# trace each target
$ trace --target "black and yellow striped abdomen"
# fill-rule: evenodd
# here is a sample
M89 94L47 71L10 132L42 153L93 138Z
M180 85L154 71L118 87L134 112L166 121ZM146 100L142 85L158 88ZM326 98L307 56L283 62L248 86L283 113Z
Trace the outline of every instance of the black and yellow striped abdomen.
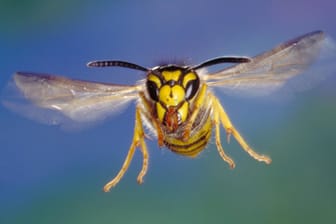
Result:
M164 137L164 145L172 151L179 154L186 156L194 157L198 155L206 146L211 136L212 128L212 123L211 118L209 115L209 111L203 113L199 113L198 117L192 129L190 136L187 140L183 140L182 134L180 134L178 130L175 134L166 134ZM184 129L184 127L181 127L181 133Z

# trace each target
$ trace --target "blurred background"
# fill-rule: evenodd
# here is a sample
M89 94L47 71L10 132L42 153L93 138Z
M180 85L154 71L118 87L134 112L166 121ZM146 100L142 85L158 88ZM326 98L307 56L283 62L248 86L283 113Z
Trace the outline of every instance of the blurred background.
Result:
M102 188L120 169L132 139L134 120L134 103L121 113L93 127L76 132L64 132L58 127L44 125L24 118L0 106L0 223L192 223L330 223L336 220L336 120L336 73L315 84L307 91L297 93L289 100L236 98L217 93L235 125L257 151L271 156L274 162L269 166L251 159L234 140L229 145L222 141L226 152L234 158L237 166L233 171L220 159L214 144L210 144L199 157L192 159L181 157L157 146L157 142L148 140L150 159L149 170L143 185L139 186L135 181L142 164L141 152L137 152L129 169L122 181L108 193L103 193ZM199 0L144 1L70 0L51 1L47 0L0 0L0 89L4 89L15 71L29 71L59 74L73 78L127 84L131 84L144 77L141 73L120 68L89 69L85 66L88 61L99 59L115 59L126 60L150 67L164 61L181 60L191 63L198 63L206 59L222 55L246 55L251 56L269 49L282 42L313 30L323 30L336 39L335 13L336 3L332 0L233 1Z

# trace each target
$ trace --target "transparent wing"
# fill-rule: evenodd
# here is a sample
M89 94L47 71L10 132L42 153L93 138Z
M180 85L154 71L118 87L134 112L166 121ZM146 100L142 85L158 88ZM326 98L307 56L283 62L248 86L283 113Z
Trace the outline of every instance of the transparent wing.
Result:
M330 44L322 31L315 31L286 42L278 46L271 50L251 58L251 62L239 64L235 66L230 67L218 72L210 74L205 74L203 77L209 86L218 86L228 93L251 96L268 94L273 91L283 86L287 80L302 73L319 55L322 48L326 48Z
M25 116L44 123L67 125L67 123L75 122L79 123L92 122L103 119L121 110L125 104L137 98L138 91L142 89L142 85L118 85L74 80L62 77L43 74L27 73L16 73L13 77L13 81L9 86L3 104L7 107Z

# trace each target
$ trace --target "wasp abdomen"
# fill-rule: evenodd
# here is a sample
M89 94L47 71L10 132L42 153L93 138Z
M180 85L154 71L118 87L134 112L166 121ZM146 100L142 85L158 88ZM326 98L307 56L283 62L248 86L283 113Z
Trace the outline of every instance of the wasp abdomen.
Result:
M168 134L164 139L164 144L172 151L178 154L180 154L186 156L194 157L198 155L205 147L209 141L209 140L211 136L211 129L212 131L211 125L212 125L210 117L208 117L208 119L204 121L206 122L201 126L201 128L193 132L192 133L190 137L186 140L185 139L184 141L182 136L177 138L176 136L172 136Z

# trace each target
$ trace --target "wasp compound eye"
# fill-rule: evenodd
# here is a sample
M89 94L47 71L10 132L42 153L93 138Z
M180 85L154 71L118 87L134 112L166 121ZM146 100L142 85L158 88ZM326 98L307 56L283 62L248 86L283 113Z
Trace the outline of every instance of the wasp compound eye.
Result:
M199 88L199 80L198 78L193 80L192 80L188 82L186 87L185 94L185 98L188 100L192 99L195 95L197 92Z
M148 80L147 80L146 84L147 90L152 100L156 101L160 100L158 98L159 90L156 83L152 81Z

